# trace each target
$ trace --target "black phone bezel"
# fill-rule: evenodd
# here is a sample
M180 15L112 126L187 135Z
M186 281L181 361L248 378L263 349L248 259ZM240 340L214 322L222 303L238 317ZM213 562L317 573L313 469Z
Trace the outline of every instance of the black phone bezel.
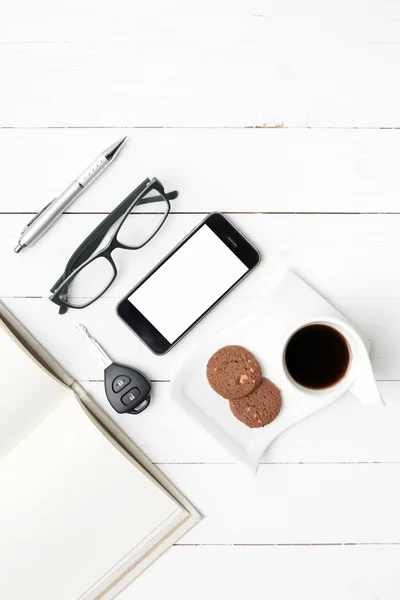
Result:
M161 355L165 354L174 346L194 327L258 265L261 259L260 253L234 225L221 213L211 213L200 223L176 246L136 285L132 288L116 306L116 313L123 321L154 354ZM201 315L175 340L171 343L164 337L128 299L143 283L147 280L175 253L203 226L208 226L245 265L249 270L241 277Z

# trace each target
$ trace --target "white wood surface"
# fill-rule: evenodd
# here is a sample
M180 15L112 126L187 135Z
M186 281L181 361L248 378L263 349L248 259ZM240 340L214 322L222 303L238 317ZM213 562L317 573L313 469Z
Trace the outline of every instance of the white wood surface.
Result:
M169 380L182 362L197 345L236 321L260 304L262 298L229 298L222 304L188 336L171 352L161 359L146 351L138 340L115 315L116 299L109 298L101 299L94 305L82 311L69 312L61 318L56 309L46 298L4 298L5 303L32 332L65 366L75 377L82 381L102 379L102 366L94 355L90 354L75 330L75 325L83 321L94 335L103 341L103 345L117 361L134 361L137 366L148 372L153 380ZM373 344L371 355L376 377L380 380L400 380L400 351L398 342L400 334L400 310L398 298L336 298L330 299L335 306L343 311L371 340Z
M96 212L109 211L132 190L134 186L146 176L157 176L170 188L176 187L181 194L173 203L173 212L206 212L218 209L229 212L342 212L398 212L399 203L398 182L398 164L400 152L400 131L396 129L387 130L299 129L134 129L80 129L0 129L0 160L3 167L0 182L0 212L14 211L35 212L61 191L62 186L68 184L72 173L78 173L103 148L124 135L129 136L126 146L111 169L70 207L70 212ZM21 165L25 174L21 178Z
M178 600L225 597L235 600L263 595L279 600L397 600L400 596L399 560L400 448L399 438L400 406L400 189L398 173L400 154L400 0L354 0L247 0L117 0L113 1L5 0L0 7L0 297L39 339L206 516L202 523L120 595L121 600L154 600L162 593ZM257 479L230 462L225 453L170 400L169 382L186 356L202 341L260 305L277 263L293 267L354 322L372 340L372 364L387 406L385 410L363 408L350 394L283 434L265 455ZM114 315L115 302L208 212L225 210L262 251L263 261L258 270L168 355L161 358L151 355ZM115 252L121 275L102 300L84 311L70 311L61 318L46 296L71 253L96 224L146 176L155 176L180 193L168 222L153 243L139 252ZM83 344L73 325L83 321L115 359L137 365L155 381L153 405L137 419L113 414L103 394L101 365ZM130 138L116 163L70 209L38 245L17 256L12 252L20 231L32 215L64 188L102 148L125 134ZM137 227L150 215L137 217Z
M300 4L290 0L217 0L204 0L200 2L193 0L147 0L115 0L111 7L107 0L89 0L83 3L78 0L71 0L67 3L57 0L49 3L45 0L34 5L21 0L16 0L3 10L7 17L0 22L0 34L3 41L14 42L26 41L35 42L85 42L89 41L110 42L131 41L183 41L282 42L361 42L365 43L382 42L398 42L398 22L400 9L397 1L361 0L327 0L322 3L317 0L305 0ZM46 19L43 18L42 9L46 9ZM101 18L93 18L95 12Z
M372 545L329 546L177 546L159 560L150 571L145 572L135 585L135 598L142 600L153 600L160 591L160 581L164 585L164 589L173 590L175 597L201 600L211 594L211 598L256 598L260 596L267 598L306 598L312 600L362 599L369 600L397 600L400 592L400 584L398 572L399 548L395 545ZM132 600L131 591L128 587L120 596L120 600Z
M400 91L397 80L400 67L400 44L340 44L284 42L162 43L160 47L152 42L121 42L114 44L91 42L7 44L2 46L2 59L0 63L0 109L4 125L11 127L85 126L236 127L283 124L288 127L395 127L400 125L399 113ZM25 97L29 89L29 103Z

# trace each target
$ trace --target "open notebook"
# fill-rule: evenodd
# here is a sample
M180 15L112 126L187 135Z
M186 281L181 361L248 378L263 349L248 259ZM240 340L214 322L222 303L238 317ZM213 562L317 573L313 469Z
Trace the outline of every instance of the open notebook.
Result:
M175 541L199 519L198 513L144 458L140 453L93 404L80 386L65 374L0 304L0 598L10 600L88 600L113 597L157 556Z

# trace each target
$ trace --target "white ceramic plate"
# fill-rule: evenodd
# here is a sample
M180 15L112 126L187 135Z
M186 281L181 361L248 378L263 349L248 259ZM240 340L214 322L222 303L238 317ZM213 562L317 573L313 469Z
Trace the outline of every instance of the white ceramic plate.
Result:
M184 410L218 440L234 459L245 464L256 473L261 458L269 444L282 432L302 419L330 404L336 397L309 395L299 391L290 383L283 367L282 356L287 337L302 323L334 320L347 326L350 322L338 311L293 272L289 271L284 277L276 292L264 301L262 305L241 321L200 346L176 374L172 383L172 397ZM248 428L234 417L229 408L229 402L215 393L209 385L206 376L206 365L209 359L216 350L228 344L242 345L252 352L261 364L264 375L280 388L282 395L282 409L275 421L263 428L255 429ZM370 344L363 335L362 340L369 354Z

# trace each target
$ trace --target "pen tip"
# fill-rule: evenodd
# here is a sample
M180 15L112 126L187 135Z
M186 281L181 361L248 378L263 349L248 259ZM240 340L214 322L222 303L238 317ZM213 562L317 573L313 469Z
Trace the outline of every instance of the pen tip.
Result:
M109 147L105 152L105 156L110 162L117 155L121 148L127 138L127 136L125 136Z
M17 253L21 252L25 247L25 245L18 244L14 249L14 252Z
M126 136L122 138L117 141L114 145L115 147L119 149L123 144L127 138L127 136Z
M117 148L120 149L122 145L123 145L127 138L127 136L126 136L122 138L117 142Z

